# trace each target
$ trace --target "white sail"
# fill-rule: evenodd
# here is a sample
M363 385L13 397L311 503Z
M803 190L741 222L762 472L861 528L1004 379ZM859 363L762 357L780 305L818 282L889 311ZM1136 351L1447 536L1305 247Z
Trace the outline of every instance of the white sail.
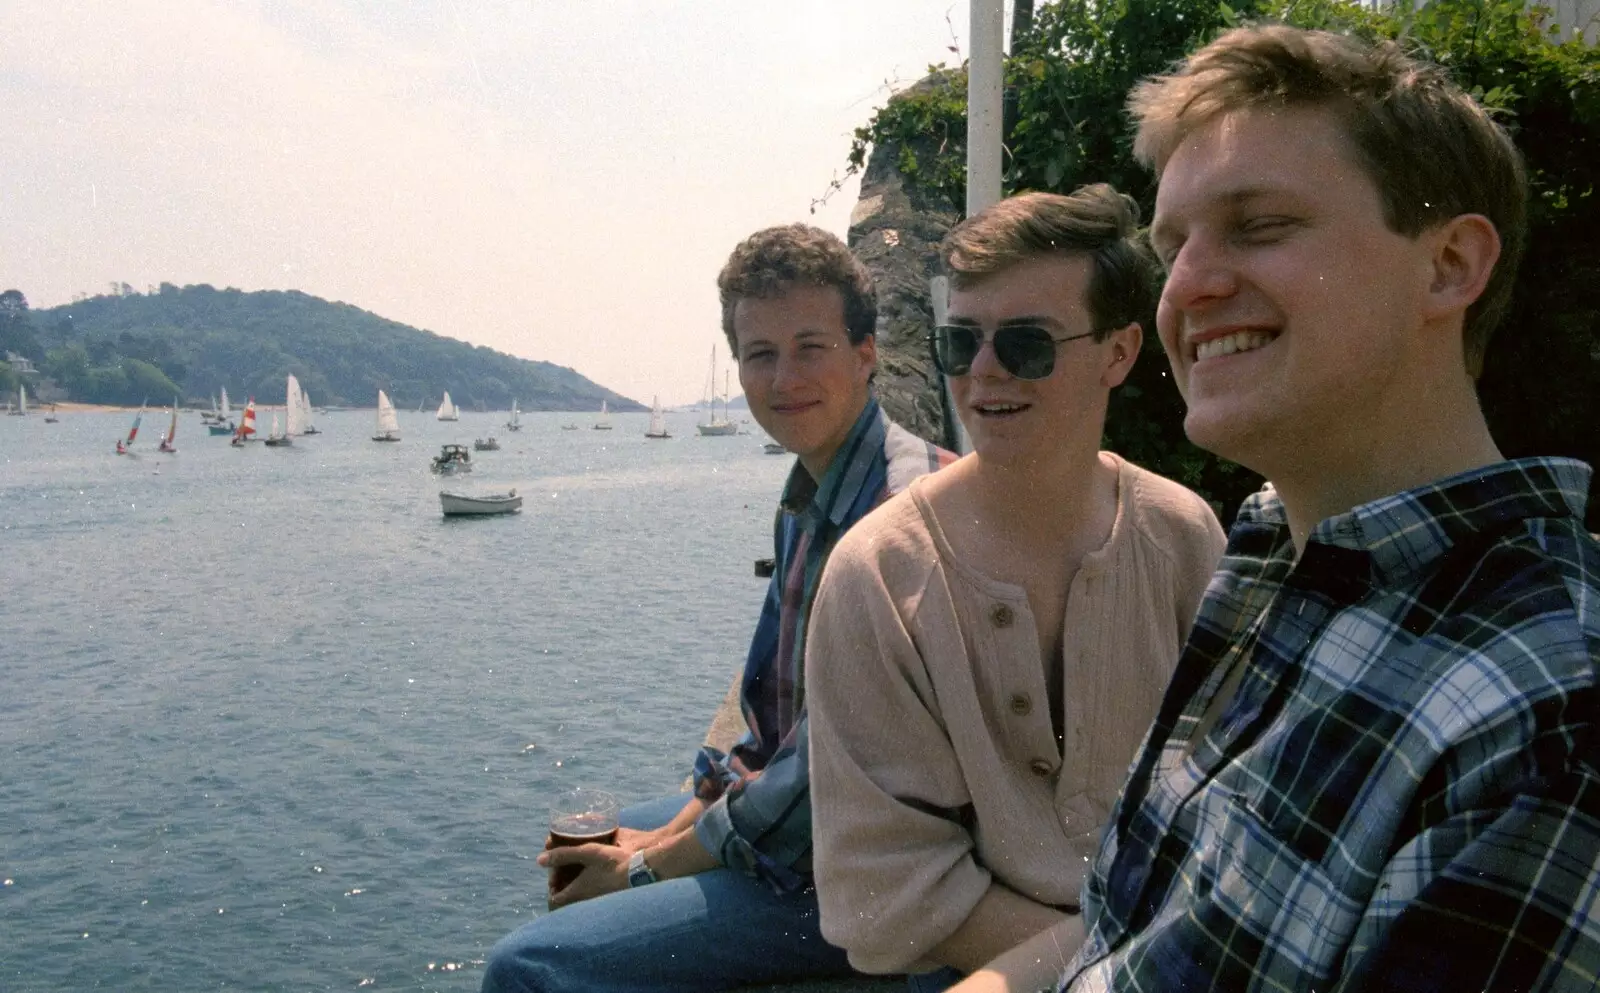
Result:
M377 426L377 435L383 436L399 437L399 427L396 409L388 396L383 390L379 390L378 395Z
M315 426L313 409L306 391L302 387L299 391L301 425L302 433L309 434L319 433Z
M666 437L667 433L664 415L658 397L653 397L652 409L647 436L661 438Z
M447 390L437 411L437 419L441 421L454 421L459 420L459 412L457 407L453 403Z
M520 429L520 411L518 402L514 397L507 426L507 428L514 431Z
M25 385L19 384L19 397L18 412L24 416L27 412L27 401Z
M285 411L286 435L294 436L303 434L304 429L303 420L303 408L298 379L291 373L287 378Z
M220 391L221 395L220 408L220 420L227 421L231 415L228 396L225 386Z

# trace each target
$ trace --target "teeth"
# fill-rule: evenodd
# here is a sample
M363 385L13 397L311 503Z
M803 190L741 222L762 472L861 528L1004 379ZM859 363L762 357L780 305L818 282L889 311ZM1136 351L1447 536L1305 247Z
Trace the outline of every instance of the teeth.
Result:
M1019 411L1025 409L1023 405L989 404L981 404L976 406L980 413L1010 413Z
M1270 335L1260 332L1241 332L1233 335L1204 342L1196 346L1196 361L1252 350L1263 346L1273 340Z

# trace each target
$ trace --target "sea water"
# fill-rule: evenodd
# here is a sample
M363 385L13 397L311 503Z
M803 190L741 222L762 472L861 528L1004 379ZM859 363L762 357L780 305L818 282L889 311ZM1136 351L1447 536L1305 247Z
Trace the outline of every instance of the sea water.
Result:
M765 590L751 562L770 553L773 504L792 460L762 454L762 435L698 438L688 414L668 416L673 440L643 439L647 415L611 415L612 432L592 430L593 415L526 413L521 433L505 432L503 415L465 413L457 424L402 412L402 443L373 444L371 411L320 415L321 434L275 449L207 436L195 413L180 415L176 456L154 452L168 415L147 412L133 457L112 454L132 415L94 412L0 420L0 990L476 990L492 942L544 909L545 872L535 865L552 795L575 786L602 786L629 803L677 789L719 701L738 670ZM437 492L514 489L525 497L520 515L444 520ZM497 434L502 450L475 454L471 475L442 481L427 469L440 444Z

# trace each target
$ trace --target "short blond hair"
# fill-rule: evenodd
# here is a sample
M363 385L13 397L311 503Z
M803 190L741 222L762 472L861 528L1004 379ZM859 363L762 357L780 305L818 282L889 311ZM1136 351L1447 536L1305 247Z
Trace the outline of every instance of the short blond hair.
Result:
M1173 73L1144 79L1132 92L1128 106L1138 125L1133 154L1159 176L1186 135L1223 114L1246 109L1306 106L1331 108L1342 124L1359 161L1379 192L1388 228L1409 238L1466 213L1488 217L1501 238L1501 255L1481 296L1466 312L1462 339L1468 374L1478 378L1489 341L1508 307L1526 233L1527 180L1521 155L1503 129L1438 66L1412 58L1392 42L1370 44L1342 35L1278 25L1262 25L1231 30L1185 59Z

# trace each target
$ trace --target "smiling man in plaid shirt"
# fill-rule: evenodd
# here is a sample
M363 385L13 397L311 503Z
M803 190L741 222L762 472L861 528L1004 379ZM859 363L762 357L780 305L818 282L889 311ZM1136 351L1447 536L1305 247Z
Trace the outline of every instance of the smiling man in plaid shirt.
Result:
M1244 504L1155 723L1135 762L1082 894L1087 940L1049 931L1009 952L958 989L1185 990L1593 990L1600 981L1600 547L1582 526L1590 467L1561 458L1504 459L1490 435L1473 389L1489 337L1506 306L1525 230L1525 184L1521 159L1504 132L1437 68L1329 33L1269 27L1234 30L1133 94L1138 153L1160 176L1151 240L1169 272L1156 323L1188 406L1186 431L1196 443L1259 471L1273 482Z

